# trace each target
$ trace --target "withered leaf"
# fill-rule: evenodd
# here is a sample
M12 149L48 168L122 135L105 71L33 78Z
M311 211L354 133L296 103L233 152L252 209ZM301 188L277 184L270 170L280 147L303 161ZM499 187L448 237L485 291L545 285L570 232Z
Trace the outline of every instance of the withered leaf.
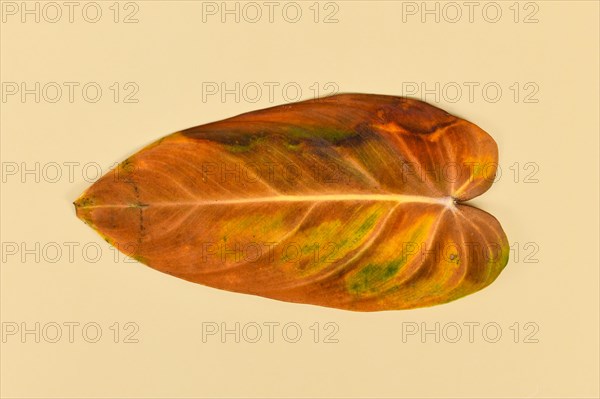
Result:
M344 94L251 112L171 134L137 152L86 190L75 203L77 215L120 250L154 269L197 283L221 289L287 301L359 311L374 311L423 307L447 302L480 290L495 280L508 261L508 241L498 221L486 212L462 203L486 191L494 181L497 165L497 144L488 134L475 125L424 102L400 97L362 94Z

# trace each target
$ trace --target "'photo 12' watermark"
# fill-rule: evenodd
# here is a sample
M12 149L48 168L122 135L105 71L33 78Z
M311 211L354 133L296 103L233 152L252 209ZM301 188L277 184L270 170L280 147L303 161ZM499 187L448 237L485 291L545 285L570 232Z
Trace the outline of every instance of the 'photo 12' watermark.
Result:
M503 100L516 103L531 104L540 102L539 94L540 90L539 84L533 81L523 82L516 81L508 83L504 83L492 81L481 82L471 81L455 82L457 81L445 82L406 81L402 82L400 95L420 99L418 100L438 103L443 102L452 103L464 102L473 103L479 102L488 103L497 103Z
M112 343L124 343L128 344L140 342L139 335L140 328L138 324L130 321L126 322L112 322L108 323L92 321L82 322L69 321L27 322L6 321L1 323L1 334L2 344L19 343L23 344L32 343L48 343L52 344L61 343L75 343L82 342L91 344L107 342Z
M0 4L1 20L3 24L25 24L38 23L55 24L64 23L71 24L78 23L95 24L106 21L112 23L135 24L139 22L140 3L133 1L18 1L2 1Z
M248 82L234 81L227 82L223 81L206 81L202 83L202 103L217 102L223 103L232 102L238 103L242 102L251 103L256 103L261 101L271 103L288 103L300 101L307 95L312 99L337 94L340 90L338 83L332 81L324 82L312 82L308 84L292 81L281 82L273 81L252 81Z
M509 1L439 1L401 1L401 23L417 22L422 23L445 23L449 24L466 23L480 23L495 24L505 20L517 24L539 24L539 17L540 6L537 2Z
M217 269L221 266L241 264L260 266L272 265L283 266L297 264L303 267L310 265L334 265L343 261L343 257L348 251L347 243L328 240L303 242L287 241L283 243L263 240L239 241L234 237L230 237L228 241L201 241L193 249L197 257L195 267L213 267ZM129 242L109 244L104 242L88 241L13 241L5 240L0 245L2 263L7 264L59 264L72 264L76 263L95 264L101 261L116 263L137 263L136 255L141 248L138 242ZM472 261L494 263L501 258L501 243L491 243L484 245L478 242L465 242L461 244L445 244L420 241L401 241L397 242L399 259L430 260L452 264L456 264L462 261ZM533 240L509 242L509 259L514 263L534 264L539 262L540 244Z
M253 184L261 185L265 182L275 185L282 182L287 185L313 183L338 185L351 183L355 178L353 171L333 161L320 164L301 164L294 162L279 163L280 162L203 162L198 165L199 177L197 183L201 185L220 184L237 184L247 187ZM397 183L402 184L416 180L423 183L430 182L450 184L465 181L473 181L480 178L491 183L502 181L512 182L516 184L536 184L540 182L540 164L534 161L516 161L503 165L492 162L446 162L425 167L413 162L399 161L399 173ZM0 164L0 178L2 183L41 184L95 182L107 173L114 182L127 181L139 171L134 163L114 163L106 167L95 161L84 162L76 161L32 161L28 162L6 161Z
M201 5L202 9L202 23L245 23L250 24L265 23L269 24L280 23L295 24L301 22L311 22L317 24L338 24L340 15L340 3L331 1L255 1L203 1Z
M101 83L93 81L79 82L75 81L49 82L31 81L27 82L23 81L3 81L1 84L1 97L2 103L95 103L102 101L111 101L115 103L123 103L127 104L139 102L138 94L140 89L139 85L135 82L131 81L127 82L113 82Z
M240 322L222 322L208 321L202 323L202 330L201 335L202 343L273 343L280 342L292 344L303 342L309 342L318 344L322 343L326 344L339 343L339 332L340 328L338 324L334 322L325 322L301 323L293 321L281 322L267 321L261 322L251 321L242 323Z
M524 343L526 344L539 343L538 335L540 328L538 324L530 321L522 323L516 322L507 325L494 321L483 322L468 321L459 323L453 321L443 323L437 322L433 323L429 322L401 322L401 339L403 343L470 343L483 342L491 344L502 342Z

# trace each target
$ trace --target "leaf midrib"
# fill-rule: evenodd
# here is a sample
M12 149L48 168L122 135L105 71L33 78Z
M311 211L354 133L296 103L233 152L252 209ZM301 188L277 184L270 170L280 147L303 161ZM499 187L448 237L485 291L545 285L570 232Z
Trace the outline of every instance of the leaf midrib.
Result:
M450 208L454 203L454 198L449 196L445 197L432 197L413 195L387 194L346 194L344 195L284 195L265 197L239 198L237 199L210 200L200 199L196 200L166 201L154 202L147 204L138 203L124 204L101 204L79 205L80 208L95 208L112 207L117 208L140 207L151 207L192 206L206 206L236 204L270 203L293 202L311 202L315 203L322 202L355 201L372 201L385 202L408 203L426 203L443 205Z

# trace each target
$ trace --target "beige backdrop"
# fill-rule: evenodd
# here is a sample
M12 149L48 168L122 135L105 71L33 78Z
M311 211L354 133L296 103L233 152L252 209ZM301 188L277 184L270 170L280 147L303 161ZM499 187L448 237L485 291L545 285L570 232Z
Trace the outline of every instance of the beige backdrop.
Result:
M84 397L272 397L599 397L598 302L598 139L599 35L597 2L441 2L363 1L245 3L241 2L162 1L45 3L3 1L1 36L1 154L2 158L1 393L3 397L79 398ZM489 192L473 201L499 218L512 244L511 260L496 282L481 292L446 305L417 310L363 314L281 302L220 291L169 277L115 253L98 235L75 217L71 202L102 172L144 145L170 132L244 112L335 91L404 95L423 98L484 128L499 142L502 176Z

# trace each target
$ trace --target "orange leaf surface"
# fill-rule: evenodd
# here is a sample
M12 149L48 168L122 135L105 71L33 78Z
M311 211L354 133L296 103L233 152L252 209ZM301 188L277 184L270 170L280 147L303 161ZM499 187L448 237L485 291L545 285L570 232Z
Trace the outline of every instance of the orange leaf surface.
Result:
M448 302L479 290L493 282L508 262L508 242L499 222L488 213L462 203L486 191L494 181L497 164L497 146L494 140L477 126L426 103L412 99L381 95L343 94L255 111L171 134L137 152L91 186L75 202L77 215L123 252L153 268L189 281L217 288L276 299L358 311L372 311L415 308Z

